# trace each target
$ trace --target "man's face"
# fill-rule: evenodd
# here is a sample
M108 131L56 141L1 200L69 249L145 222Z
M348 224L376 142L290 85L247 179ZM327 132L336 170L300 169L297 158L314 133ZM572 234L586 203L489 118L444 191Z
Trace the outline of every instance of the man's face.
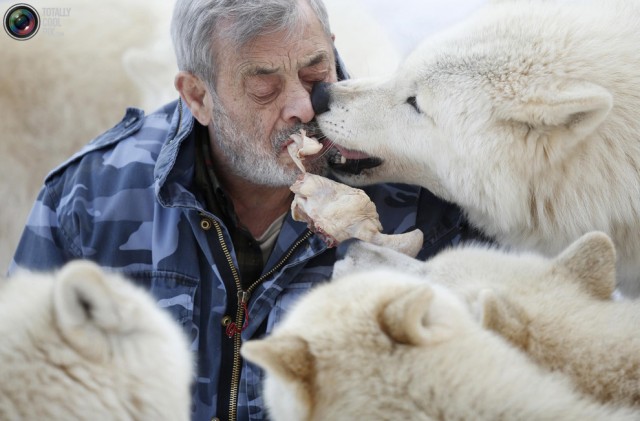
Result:
M306 26L302 24L295 36L287 38L284 33L275 33L259 37L252 42L237 50L221 45L216 45L220 64L216 88L221 104L214 104L212 129L216 149L222 153L231 170L237 175L256 184L279 186L292 185L299 172L287 152L287 145L291 143L290 134L297 132L313 119L314 114L310 100L310 92L314 83L322 81L331 82L337 81L332 41L324 32L319 22L311 11L307 10ZM326 161L322 159L304 161L308 172L321 173L326 172Z

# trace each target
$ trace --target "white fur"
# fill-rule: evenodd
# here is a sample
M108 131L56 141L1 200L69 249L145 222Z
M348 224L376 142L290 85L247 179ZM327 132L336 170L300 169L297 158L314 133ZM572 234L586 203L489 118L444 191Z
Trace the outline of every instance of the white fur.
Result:
M640 18L640 3L634 0L568 2L533 0L496 1L462 24L426 40L390 78L358 80L335 84L331 90L330 111L317 117L323 132L338 144L384 158L384 165L355 176L343 176L344 181L357 184L381 181L399 181L423 185L441 197L461 205L472 223L503 244L524 250L536 250L553 256L587 231L600 230L612 237L619 251L618 279L624 294L640 295L640 71ZM415 96L420 112L406 101Z
M640 311L637 301L611 299L615 283L615 252L611 240L602 233L593 232L583 236L554 258L547 258L535 253L515 253L480 245L469 245L444 251L426 262L419 261L388 249L362 242L352 244L345 258L337 262L334 269L334 276L339 278L353 272L374 267L381 267L415 275L447 286L465 300L477 320L481 320L485 327L496 332L527 353L540 365L552 370L563 372L571 378L580 390L603 402L639 406L640 401Z
M462 301L445 288L396 271L379 269L347 276L318 287L300 300L270 337L247 342L242 347L242 356L266 369L264 397L271 416L275 421L336 420L512 420L635 420L639 414L627 410L601 406L576 393L565 376L544 372L524 355L493 333L482 328L473 318Z
M11 203L0 208L0 272L4 273L9 265L31 207L47 173L92 139L119 122L129 106L140 107L149 112L178 96L173 86L176 64L169 37L169 23L173 0L107 0L89 3L84 0L35 0L27 2L41 12L42 23L52 21L55 34L48 34L43 27L33 38L26 41L14 41L2 31L0 35L1 56L0 67L0 130L2 137L0 148L0 195ZM43 15L43 8L69 9L69 16L56 19ZM1 1L3 14L13 3Z
M429 261L423 269L430 279L448 285L468 300L477 311L485 326L499 333L527 353L540 365L569 375L581 391L592 395L601 401L636 406L640 405L640 308L637 301L615 301L610 298L615 286L615 254L611 240L601 233L590 233L579 239L556 258L546 258L532 254L511 254L482 247L468 247L441 253Z
M159 308L147 293L114 274L108 274L89 261L73 261L55 274L39 274L22 272L0 285L0 377L0 419L5 420L149 420L188 421L190 412L190 386L193 370L190 351L185 336L169 315Z

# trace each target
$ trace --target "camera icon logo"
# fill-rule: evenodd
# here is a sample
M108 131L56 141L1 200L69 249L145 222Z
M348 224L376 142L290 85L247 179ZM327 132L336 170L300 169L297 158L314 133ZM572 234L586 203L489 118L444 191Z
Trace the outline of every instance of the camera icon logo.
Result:
M10 37L16 40L24 41L29 39L36 35L40 27L40 18L38 13L35 8L27 4L15 4L8 9L4 16L3 22L5 30Z

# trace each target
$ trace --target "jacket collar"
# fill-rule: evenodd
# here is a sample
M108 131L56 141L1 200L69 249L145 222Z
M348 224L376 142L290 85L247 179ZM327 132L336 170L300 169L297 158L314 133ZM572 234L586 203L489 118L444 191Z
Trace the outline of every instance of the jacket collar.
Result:
M193 136L194 118L190 111L179 99L172 116L167 138L159 154L154 171L155 191L159 202L166 207L188 207L203 210L203 206L189 189L193 182L195 167L195 144Z

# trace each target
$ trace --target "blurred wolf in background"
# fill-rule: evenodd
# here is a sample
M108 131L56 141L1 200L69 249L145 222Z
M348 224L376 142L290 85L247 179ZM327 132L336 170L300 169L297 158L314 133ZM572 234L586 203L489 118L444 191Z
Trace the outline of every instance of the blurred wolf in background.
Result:
M7 269L29 211L47 173L94 137L120 121L128 106L153 108L175 97L172 80L176 70L168 32L172 1L126 0L111 0L100 2L88 2L80 0L58 0L49 2L37 1L28 3L40 14L41 29L34 37L25 41L18 41L9 37L4 30L0 32L0 134L0 195L4 200L0 213L0 273ZM68 10L68 16L49 18L44 8ZM2 16L12 6L4 1L0 6Z

